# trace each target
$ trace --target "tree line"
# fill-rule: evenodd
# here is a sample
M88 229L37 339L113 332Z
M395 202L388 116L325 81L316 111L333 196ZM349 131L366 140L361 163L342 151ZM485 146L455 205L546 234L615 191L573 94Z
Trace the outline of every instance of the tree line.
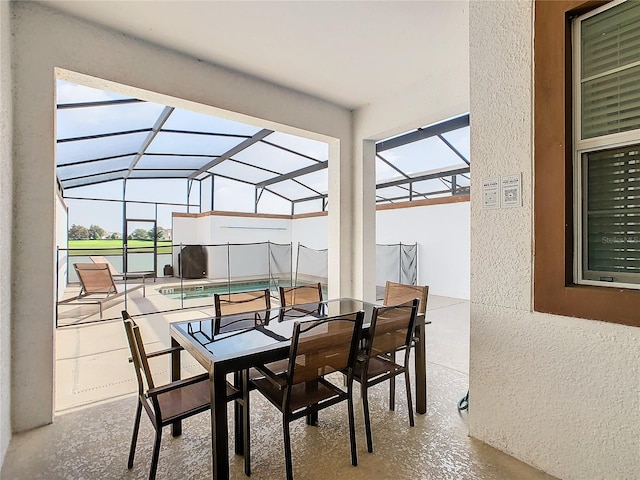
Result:
M68 231L68 237L70 240L101 239L121 239L122 235L118 232L110 233L106 232L103 228L97 225L90 225L88 228L84 226L73 224ZM165 239L165 229L159 226L153 229L147 230L140 228L136 229L128 235L128 239L139 240L151 240L155 237L159 240Z

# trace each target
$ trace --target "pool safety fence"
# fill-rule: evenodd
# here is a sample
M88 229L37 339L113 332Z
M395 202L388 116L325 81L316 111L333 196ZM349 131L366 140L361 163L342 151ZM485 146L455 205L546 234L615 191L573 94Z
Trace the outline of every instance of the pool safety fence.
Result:
M154 245L104 249L88 248L58 249L56 258L57 292L56 326L75 325L120 318L120 311L125 308L133 315L173 311L188 308L213 308L213 293L219 293L269 289L274 300L278 298L279 287L321 283L326 293L328 278L328 249L312 249L299 243L294 247L292 243L257 242L237 244L183 244L163 245L161 249ZM417 244L376 245L376 280L378 297L387 280L403 283L417 284ZM91 263L101 256L111 264L117 296L112 292L91 295L69 302L69 298L81 294L81 286L73 265L77 263ZM151 271L156 273L154 278L141 278L138 274ZM143 296L137 288L140 281L146 282ZM103 313L101 319L95 301L99 301Z

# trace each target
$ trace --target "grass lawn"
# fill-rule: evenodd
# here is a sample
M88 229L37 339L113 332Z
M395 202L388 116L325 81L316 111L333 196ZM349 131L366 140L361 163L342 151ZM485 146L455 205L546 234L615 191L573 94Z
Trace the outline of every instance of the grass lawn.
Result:
M97 240L68 240L69 256L102 255L121 255L123 251L123 244L122 240L101 239ZM153 240L128 240L128 250L131 252L153 252ZM169 240L160 240L157 242L158 248L158 254L170 254L172 242Z

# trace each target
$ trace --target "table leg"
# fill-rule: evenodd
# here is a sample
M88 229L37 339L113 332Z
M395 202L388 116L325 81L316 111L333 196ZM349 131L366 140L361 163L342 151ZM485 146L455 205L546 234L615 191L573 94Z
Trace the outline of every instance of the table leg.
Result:
M245 405L238 401L234 401L234 413L235 453L238 455L244 455L244 445L243 441L244 435L244 413ZM243 389L243 378L244 372L234 372L234 386L239 389Z
M176 350L171 353L171 381L175 381L181 379L181 363L180 350ZM172 425L172 433L173 437L181 435L182 431L182 421L175 421ZM172 337L171 342L171 347L179 347L179 343L174 339Z
M426 366L426 325L421 321L416 328L417 341L416 341L414 354L415 366L416 404L416 411L420 414L425 414L427 411L427 389Z
M226 386L226 374L218 369L214 364L210 373L211 399L211 417L212 439L212 454L213 480L228 480L229 474L228 442L227 411Z

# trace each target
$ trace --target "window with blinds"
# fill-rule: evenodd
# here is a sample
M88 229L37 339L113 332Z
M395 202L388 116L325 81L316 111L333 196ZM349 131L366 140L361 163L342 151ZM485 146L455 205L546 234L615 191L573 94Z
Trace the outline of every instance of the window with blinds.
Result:
M630 0L612 2L573 21L574 93L574 130L576 209L575 281L579 283L640 288L640 1Z

